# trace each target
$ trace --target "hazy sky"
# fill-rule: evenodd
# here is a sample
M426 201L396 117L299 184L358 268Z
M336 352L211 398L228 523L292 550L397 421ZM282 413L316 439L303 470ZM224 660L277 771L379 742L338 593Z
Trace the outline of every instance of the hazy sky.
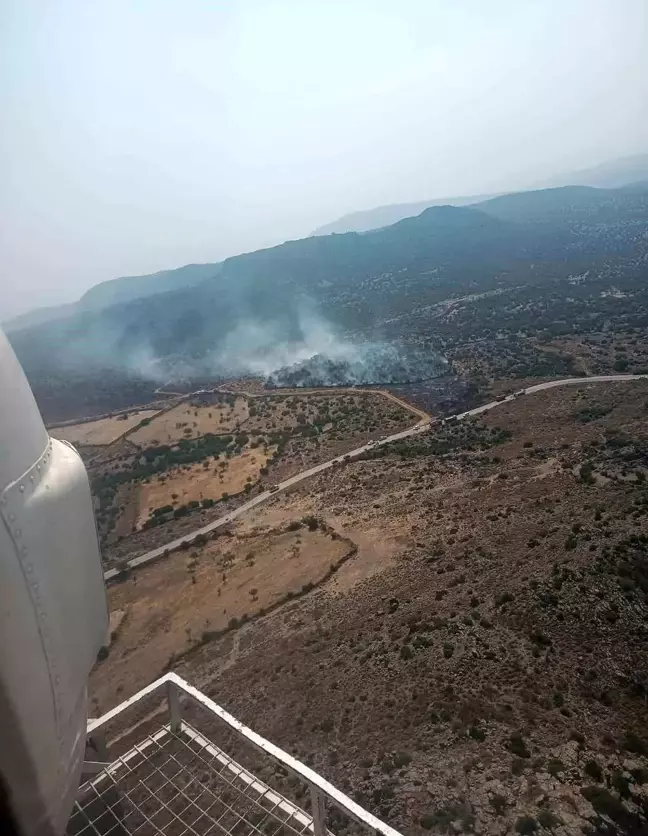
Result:
M0 192L2 266L0 319L36 306L76 299L86 288L104 279L220 258L300 236L348 211L389 203L526 186L564 171L648 150L648 0L139 0L0 0L0 81L2 185Z

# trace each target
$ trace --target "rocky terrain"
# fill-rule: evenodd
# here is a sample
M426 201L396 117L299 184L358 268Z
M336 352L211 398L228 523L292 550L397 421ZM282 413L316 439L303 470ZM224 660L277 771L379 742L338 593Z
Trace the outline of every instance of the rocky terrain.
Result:
M320 588L239 629L235 659L229 637L190 647L175 668L254 728L312 765L404 833L436 832L602 834L646 832L648 780L647 552L648 384L640 382L548 391L502 405L477 422L447 425L303 485L250 516L247 526L272 525L295 513L322 514L327 524L357 544L359 552Z

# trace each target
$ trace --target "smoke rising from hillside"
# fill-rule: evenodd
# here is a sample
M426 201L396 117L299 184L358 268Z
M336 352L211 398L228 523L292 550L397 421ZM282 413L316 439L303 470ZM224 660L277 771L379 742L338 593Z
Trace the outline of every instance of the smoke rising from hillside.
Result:
M286 304L275 306L273 315L264 318L262 305L253 314L249 306L238 303L215 319L208 315L197 316L190 320L183 316L173 323L172 330L164 329L154 337L137 322L124 324L116 315L107 321L94 317L82 328L66 331L64 323L54 323L49 338L40 345L28 339L16 339L25 366L95 377L104 370L161 384L176 382L206 381L238 376L263 377L270 386L334 386L413 382L436 376L445 370L445 361L433 351L407 345L344 335L320 314L309 300L286 300ZM29 356L29 351L38 348L37 354Z
M205 358L206 368L201 362L202 374L263 376L270 386L334 386L408 382L430 378L444 372L447 362L434 352L378 341L343 338L327 321L310 310L300 309L291 324L247 319L229 332L222 343Z
M311 312L299 311L295 321L287 329L285 323L272 322L268 323L258 320L250 320L243 322L227 335L222 345L212 353L217 369L223 369L235 374L249 374L266 377L281 368L304 362L318 354L323 354L335 360L351 354L354 350L353 343L341 339L327 322Z

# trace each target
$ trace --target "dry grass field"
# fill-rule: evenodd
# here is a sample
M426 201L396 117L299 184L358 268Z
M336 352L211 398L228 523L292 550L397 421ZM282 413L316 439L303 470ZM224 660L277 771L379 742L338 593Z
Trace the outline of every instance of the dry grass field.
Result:
M348 541L332 538L329 534L300 525L296 530L278 529L219 537L207 542L204 547L174 554L135 573L122 583L111 586L108 591L110 612L120 614L121 621L107 659L96 668L92 676L91 690L101 709L105 710L158 676L171 657L181 654L201 639L204 632L223 630L234 619L246 619L271 607L290 593L298 594L306 584L316 584L349 549Z
M232 499L249 485L258 487L261 476L268 487L314 464L344 454L365 442L412 425L418 419L412 410L379 393L348 390L336 393L309 392L285 394L249 399L221 393L205 393L197 396L193 406L183 403L127 436L122 446L115 446L114 455L96 453L86 458L94 478L95 493L102 496L97 516L106 562L111 563L143 552L185 533L190 525L189 517L171 513L184 507L198 528L226 509L211 507L210 500L220 500L224 492L230 495L228 510L240 500ZM223 406L223 401L232 402L236 409L216 430L231 425L232 415L244 416L241 405L247 403L248 419L243 421L238 432L223 432L212 439L202 436ZM154 437L161 443L171 435L182 436L167 445L173 449L156 459ZM163 508L168 510L151 521L151 512ZM132 441L140 438L141 453ZM132 492L122 489L128 483L132 483ZM153 462L154 473L145 472ZM142 434L152 437L145 443ZM115 483L123 486L117 493Z
M221 434L230 432L248 419L248 403L246 398L238 397L233 407L228 404L215 404L208 406L199 406L188 403L182 403L152 420L149 424L134 431L128 438L132 443L142 447L171 444L183 438L196 439L207 433Z
M239 455L228 457L224 455L216 456L194 464L175 467L140 484L138 494L138 528L144 523L154 509L167 505L185 505L189 502L205 499L220 500L224 494L234 495L239 493L245 489L246 484L255 484L259 478L261 468L265 466L275 448L269 447L266 452L260 447L247 449Z
M241 378L239 379L229 379L226 384L220 387L220 391L231 392L241 392L256 395L262 395L267 392L263 378Z
M129 414L124 417L117 417L105 418L94 421L54 428L50 429L50 434L55 438L68 441L78 446L109 445L121 436L128 432L143 420L152 418L159 410L141 410Z
M392 421L406 421L412 424L416 419L413 411L404 408L397 400L379 393L348 390L338 391L309 391L290 390L287 394L272 393L262 397L249 399L249 419L244 426L246 430L257 430L264 432L287 429L308 425L324 419L331 427L342 422L354 421L360 424L365 422L385 424Z

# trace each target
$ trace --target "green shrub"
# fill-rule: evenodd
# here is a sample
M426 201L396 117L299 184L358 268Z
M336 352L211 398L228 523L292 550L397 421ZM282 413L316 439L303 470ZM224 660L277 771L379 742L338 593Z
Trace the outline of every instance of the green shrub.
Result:
M504 812L508 805L507 801L505 796L497 794L490 798L490 803L494 810L497 816L501 816Z
M173 512L174 510L172 505L167 505L160 507L153 510L151 515L155 517L161 516L165 514Z
M515 828L516 832L525 836L535 833L538 827L538 823L535 818L528 816L523 816L518 818L515 824Z
M600 783L603 779L603 772L600 766L594 759L590 759L585 763L584 770L585 774L589 777Z
M393 757L393 762L396 768L401 768L406 766L410 764L412 760L411 755L406 752L402 751L396 753Z
M420 826L427 830L434 830L441 833L447 833L452 832L452 823L457 820L461 821L463 831L471 831L474 827L474 815L468 804L449 804L439 808L436 810L423 816L420 820Z
M644 756L648 755L648 744L633 731L628 729L621 743L621 747L626 750L635 754L644 755Z
M512 774L518 776L522 775L527 765L524 759L520 758L514 758L511 764L511 770Z
M538 821L540 826L548 830L553 830L561 821L549 810L545 809L541 809L538 814Z
M314 531L318 528L319 522L317 518L312 515L307 515L302 518L302 522L307 526L310 531Z
M486 733L484 729L474 723L470 728L468 733L471 738L478 741L483 742L486 737Z
M558 777L560 773L565 772L565 767L562 761L557 758L550 758L547 764L547 770L552 777Z
M622 799L626 799L630 798L630 780L619 770L615 770L611 777L610 784L619 794Z
M521 758L525 759L530 757L530 753L520 732L519 731L512 734L509 739L508 748L511 753Z
M382 760L380 765L382 770L385 774L389 774L394 771L395 767L392 758L387 757Z
M607 789L597 786L589 786L581 788L581 793L592 805L598 814L606 816L615 822L624 825L628 820L629 814L622 802L611 794Z

